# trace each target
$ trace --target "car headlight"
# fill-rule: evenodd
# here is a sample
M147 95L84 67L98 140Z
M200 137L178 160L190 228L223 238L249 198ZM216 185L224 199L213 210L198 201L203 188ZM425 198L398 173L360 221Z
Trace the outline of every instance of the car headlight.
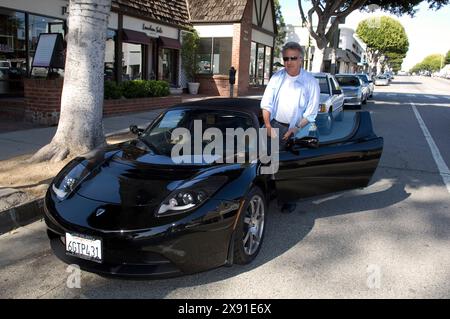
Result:
M63 169L59 175L52 184L52 189L56 196L60 200L64 199L71 194L80 183L89 175L90 171L85 165L78 161L73 161Z
M227 180L227 176L214 176L210 177L207 177L203 179L192 180L185 183L180 186L168 196L166 200L161 204L156 214L158 216L165 216L183 213L198 207L214 194L224 185Z
M325 103L321 103L319 106L319 112L324 113L325 113L327 108L326 109L326 105Z

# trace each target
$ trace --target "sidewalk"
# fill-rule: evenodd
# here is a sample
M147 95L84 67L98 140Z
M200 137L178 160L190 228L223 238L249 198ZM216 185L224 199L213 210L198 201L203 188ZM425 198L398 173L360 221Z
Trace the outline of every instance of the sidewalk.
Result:
M5 160L17 156L36 152L42 147L50 142L56 131L57 127L34 128L30 128L3 133L0 133L0 160ZM145 127L165 109L156 109L141 113L136 113L113 117L108 117L103 119L104 131L105 135L108 136L128 132L130 125L134 124L141 127ZM201 95L193 97L192 95L186 95L181 101L186 102L199 100L207 98L212 98L208 96ZM255 96L245 96L253 98L262 98L257 95Z

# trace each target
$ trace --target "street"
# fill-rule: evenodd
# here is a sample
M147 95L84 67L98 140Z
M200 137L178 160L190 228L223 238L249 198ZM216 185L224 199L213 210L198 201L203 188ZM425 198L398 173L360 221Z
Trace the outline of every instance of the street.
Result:
M415 76L396 76L390 86L376 86L374 96L361 110L371 112L375 133L384 138L384 152L369 187L301 201L293 214L280 214L271 206L263 246L255 261L247 266L224 267L198 274L165 280L127 280L106 278L86 272L81 273L80 288L69 288L67 265L57 259L51 252L42 220L0 237L0 298L283 298L450 298L450 171L450 80Z

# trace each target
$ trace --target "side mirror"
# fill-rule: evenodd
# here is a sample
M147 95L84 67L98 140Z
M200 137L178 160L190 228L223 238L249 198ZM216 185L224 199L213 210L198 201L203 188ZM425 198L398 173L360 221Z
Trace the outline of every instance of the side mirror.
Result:
M136 135L140 136L143 132L144 131L143 129L139 129L136 125L130 125L129 130L130 128L130 132Z
M338 89L340 90L333 90L332 93L334 95L338 95L342 94L342 90Z
M319 147L319 141L317 137L311 136L303 136L305 137L298 138L294 138L290 146L296 148L306 148L315 149Z

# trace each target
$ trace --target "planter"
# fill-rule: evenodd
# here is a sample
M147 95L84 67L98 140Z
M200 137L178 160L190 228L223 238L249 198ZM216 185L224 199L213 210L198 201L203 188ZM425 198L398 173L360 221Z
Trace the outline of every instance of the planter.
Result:
M189 92L190 94L194 94L194 95L198 94L198 90L199 90L200 83L196 82L189 82L188 85Z
M179 95L183 93L183 89L181 87L177 88L172 88L171 86L170 90L170 94L173 95Z

